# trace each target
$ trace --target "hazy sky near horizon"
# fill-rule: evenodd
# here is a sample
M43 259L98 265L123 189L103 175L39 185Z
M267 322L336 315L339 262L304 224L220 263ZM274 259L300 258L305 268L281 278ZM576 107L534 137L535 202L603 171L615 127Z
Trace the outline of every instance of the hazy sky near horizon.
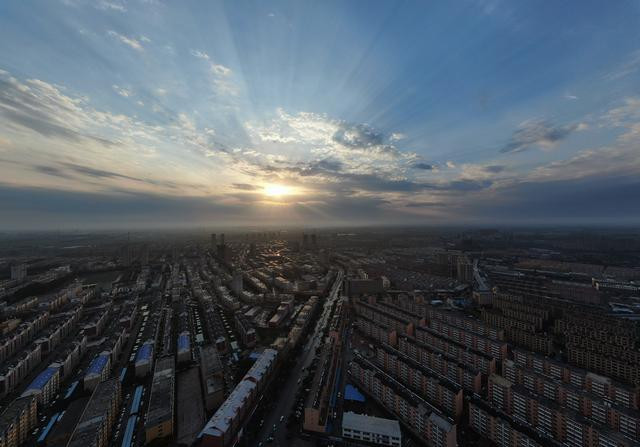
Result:
M517 223L624 224L640 222L640 1L629 1L330 1L8 0L0 3L0 228L120 227L219 224L329 225L391 223Z

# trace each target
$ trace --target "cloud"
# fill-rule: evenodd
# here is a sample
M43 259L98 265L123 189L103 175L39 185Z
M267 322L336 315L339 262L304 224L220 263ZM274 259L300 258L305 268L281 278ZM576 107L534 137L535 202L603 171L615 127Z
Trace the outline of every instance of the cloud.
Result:
M79 141L84 138L94 138L81 132L83 118L81 114L82 108L82 100L71 98L62 94L58 87L41 81L32 79L22 83L6 74L4 78L0 77L0 115L5 119L5 124L30 129L46 137L56 137L71 141Z
M420 201L416 201L414 202L409 202L404 205L405 207L414 208L421 208L442 207L447 207L446 203L440 202Z
M505 170L505 166L501 165L491 165L487 166L484 166L483 168L486 172L491 173L499 173L504 171Z
M640 50L636 50L629 54L628 59L620 65L613 70L604 75L604 79L607 81L613 81L621 79L629 75L637 72L640 67Z
M257 186L245 183L235 183L231 186L235 189L236 189L244 191L254 191L260 188L257 187Z
M230 68L218 63L215 63L207 53L201 50L195 50L193 49L189 51L191 55L198 59L204 60L208 65L209 72L211 79L211 84L216 93L228 96L236 96L239 92L239 88L231 78L233 74L233 72Z
M640 121L640 97L628 97L623 99L621 104L607 111L602 117L605 124L614 127L626 127L634 124Z
M111 86L115 92L121 96L126 97L124 98L129 97L133 94L131 90L119 86L115 84Z
M433 165L427 163L421 162L420 162L412 165L412 168L422 170L428 170L430 171L434 169Z
M570 100L576 100L579 98L575 95L571 95L573 94L566 93L564 96L565 99Z
M346 171L365 173L384 170L399 175L413 163L419 160L418 156L411 152L400 150L389 136L367 124L361 123L351 123L341 120L334 119L322 114L307 112L290 114L279 108L273 119L263 122L246 122L245 127L254 144L268 144L274 147L281 146L296 147L317 157L338 160Z
M206 60L210 60L210 59L209 55L205 52L198 50L190 50L191 55L192 55L197 58Z
M360 148L364 148L382 145L384 140L382 133L378 132L366 124L356 124L340 123L336 131L333 136L333 140L347 147Z
M96 8L104 10L109 10L121 12L126 12L125 2L121 1L115 1L101 0L96 3Z
M32 168L38 172L48 175L62 178L67 179L72 178L68 174L61 170L57 168L52 166L42 165L37 165Z
M522 123L514 133L509 141L500 151L503 153L514 153L521 152L536 146L543 148L551 148L558 142L564 139L577 130L583 130L585 125L577 123L561 126L552 124L546 121L538 120L529 120Z
M144 48L140 41L134 38L126 36L117 32L113 30L110 30L106 33L110 36L124 44L137 51L144 51Z

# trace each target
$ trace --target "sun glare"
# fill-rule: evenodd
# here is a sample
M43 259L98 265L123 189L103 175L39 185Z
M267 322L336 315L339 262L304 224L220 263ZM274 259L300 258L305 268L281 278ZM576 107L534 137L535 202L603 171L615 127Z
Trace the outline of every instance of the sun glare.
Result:
M288 195L292 193L292 188L288 186L279 184L269 184L264 186L264 194L270 197L278 197Z

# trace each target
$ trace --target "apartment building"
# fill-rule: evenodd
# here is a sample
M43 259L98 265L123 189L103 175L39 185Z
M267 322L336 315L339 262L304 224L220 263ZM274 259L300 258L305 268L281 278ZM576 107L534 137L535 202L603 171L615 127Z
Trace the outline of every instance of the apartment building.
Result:
M112 432L113 425L117 417L121 401L121 386L120 382L117 378L113 378L100 383L94 390L86 407L67 444L67 447L106 447Z
M453 447L457 445L456 425L452 420L441 414L439 410L371 363L360 356L356 356L350 365L350 377L361 389L398 418L407 428L420 438L425 440L428 444L437 447Z
M462 387L469 392L480 393L482 385L482 372L476 368L467 363L460 361L456 358L436 349L431 346L406 336L402 336L398 338L398 350L420 364L436 372Z
M30 433L38 425L37 404L36 396L25 396L14 400L8 405L0 415L0 447L17 447L25 442Z
M412 359L406 355L388 346L379 346L376 350L375 363L385 372L431 403L444 413L457 420L463 412L463 396L462 387Z
M541 395L558 403L561 407L568 408L575 411L588 419L607 426L612 429L618 431L632 439L640 439L640 413L634 408L616 403L601 394L596 394L590 391L586 386L580 387L572 383L566 383L558 379L554 379L538 372L524 368L511 361L504 361L503 366L503 375L511 383L521 385L533 394ZM595 384L602 384L605 378L597 378ZM593 374L589 373L591 384L594 379Z
M636 409L640 408L639 388L618 382L610 378L601 376L592 372L530 352L513 348L513 362L522 368L532 370L548 377L572 384L579 388L590 392L595 395L622 406L623 408Z
M543 439L531 428L517 422L505 415L503 412L497 411L484 401L476 398L469 401L469 427L476 432L501 447L509 447L513 446L526 447L558 446L561 444L549 439Z
M266 349L239 383L202 429L197 438L199 443L204 447L225 447L233 444L237 439L245 418L250 412L256 402L257 396L266 385L272 376L277 366L278 352L272 349Z
M30 396L35 396L39 405L47 406L54 398L60 389L61 373L60 375L61 365L57 363L53 363L48 367L35 378L22 394L21 397Z
M157 359L152 382L149 403L144 425L145 431L145 444L151 443L154 439L167 437L172 435L174 431L174 413L175 391L175 361L173 356L169 356Z
M504 331L494 325L487 324L475 319L462 315L457 311L439 308L432 306L426 306L426 313L427 319L430 326L432 321L440 321L449 325L495 340L504 340Z
M627 436L593 418L589 420L573 409L563 407L558 400L532 392L522 385L512 383L508 380L498 375L491 375L488 382L488 401L492 406L519 421L523 421L537 431L541 436L551 438L560 443L570 446L598 446L602 445L629 446L637 444L635 439Z
M416 340L417 340L451 356L459 361L467 364L487 375L490 374L496 370L496 358L486 353L477 350L453 339L430 328L423 328L421 327L416 329Z
M355 301L354 306L356 314L364 316L381 325L395 330L399 333L410 335L414 335L415 323L408 318L403 313L392 310L390 308L371 304L360 301Z

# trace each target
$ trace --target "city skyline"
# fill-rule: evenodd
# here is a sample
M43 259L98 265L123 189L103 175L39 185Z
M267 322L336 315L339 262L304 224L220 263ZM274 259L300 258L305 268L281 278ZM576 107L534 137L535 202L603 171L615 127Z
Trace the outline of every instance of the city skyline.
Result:
M444 2L168 2L159 0L99 1L63 0L47 2L11 1L0 4L0 203L3 209L0 229L112 228L248 225L291 225L312 226L398 224L530 224L633 225L640 222L640 7L637 2L573 2L557 3L484 1Z

